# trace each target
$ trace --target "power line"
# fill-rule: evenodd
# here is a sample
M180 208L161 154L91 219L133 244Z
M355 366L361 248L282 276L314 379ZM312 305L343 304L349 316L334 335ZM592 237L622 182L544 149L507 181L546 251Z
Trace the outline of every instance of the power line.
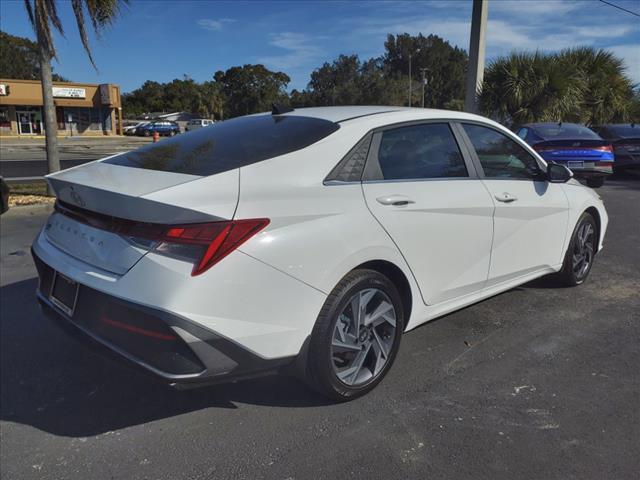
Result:
M605 0L599 0L600 2L608 5L635 16L640 17L640 13L635 12L624 8L609 2Z

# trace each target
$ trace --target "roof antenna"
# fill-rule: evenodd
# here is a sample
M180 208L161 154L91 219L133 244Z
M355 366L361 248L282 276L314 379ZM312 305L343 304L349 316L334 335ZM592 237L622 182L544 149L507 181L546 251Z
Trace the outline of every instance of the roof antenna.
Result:
M290 107L280 104L272 103L272 110L271 114L274 115L279 115L290 112L294 111L294 109Z

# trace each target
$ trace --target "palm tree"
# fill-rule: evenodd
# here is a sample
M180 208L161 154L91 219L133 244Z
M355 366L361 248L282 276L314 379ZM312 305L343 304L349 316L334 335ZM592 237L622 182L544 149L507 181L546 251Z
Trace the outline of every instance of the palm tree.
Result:
M506 57L498 58L490 64L485 73L480 95L480 108L486 115L496 118L505 123L517 124L540 121L580 121L582 93L584 86L584 80L582 72L576 69L569 69L553 55L548 55L538 52L526 52L524 53L513 53Z
M36 35L39 49L42 82L43 104L45 126L46 148L48 163L48 172L50 173L60 170L60 164L57 146L57 124L52 89L52 77L51 60L57 57L52 34L54 29L64 36L63 26L58 14L57 0L24 0L29 19ZM93 67L97 70L88 41L85 18L85 9L92 24L94 30L98 35L115 20L122 4L127 4L129 0L70 0L76 20L77 27L85 50Z
M575 69L581 71L585 80L583 87L582 102L583 117L588 125L594 125L626 121L629 116L634 93L632 81L626 76L624 62L609 51L587 47L579 47L571 49L564 50L558 54L558 60L568 69Z
M509 56L499 58L490 64L485 74L480 96L480 107L485 114L506 123L523 123L543 121L572 121L592 125L629 120L633 115L634 85L626 75L623 61L610 52L589 47L579 47L562 51L556 54L530 53L513 53Z

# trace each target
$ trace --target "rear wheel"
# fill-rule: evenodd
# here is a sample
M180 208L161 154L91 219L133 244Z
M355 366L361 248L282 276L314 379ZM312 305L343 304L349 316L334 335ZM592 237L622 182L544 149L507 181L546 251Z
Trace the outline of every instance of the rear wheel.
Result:
M592 178L587 178L586 182L588 187L594 188L598 188L603 186L604 182L604 177L590 177Z
M307 381L314 389L333 399L343 401L359 397L373 389L388 372L396 356L404 326L404 314L399 293L388 278L375 270L354 270L345 276L329 295L319 315L311 337L307 362Z
M571 286L575 286L584 282L588 276L590 272L598 245L597 230L597 226L594 217L585 211L576 225L564 260L563 267L559 275L559 279L564 285Z

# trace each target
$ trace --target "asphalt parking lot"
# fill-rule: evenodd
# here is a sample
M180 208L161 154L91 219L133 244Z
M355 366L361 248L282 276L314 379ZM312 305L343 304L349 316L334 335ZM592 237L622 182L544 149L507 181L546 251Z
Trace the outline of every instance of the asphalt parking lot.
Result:
M611 180L600 190L611 218L604 249L597 259L587 284L576 288L556 288L547 280L535 281L420 327L404 337L397 363L380 386L367 396L347 404L330 404L294 379L273 377L185 392L175 392L78 344L41 316L35 300L36 274L27 249L46 216L46 209L14 210L1 219L0 358L0 471L2 479L180 479L238 478L299 479L314 478L591 479L637 479L640 463L640 179Z

